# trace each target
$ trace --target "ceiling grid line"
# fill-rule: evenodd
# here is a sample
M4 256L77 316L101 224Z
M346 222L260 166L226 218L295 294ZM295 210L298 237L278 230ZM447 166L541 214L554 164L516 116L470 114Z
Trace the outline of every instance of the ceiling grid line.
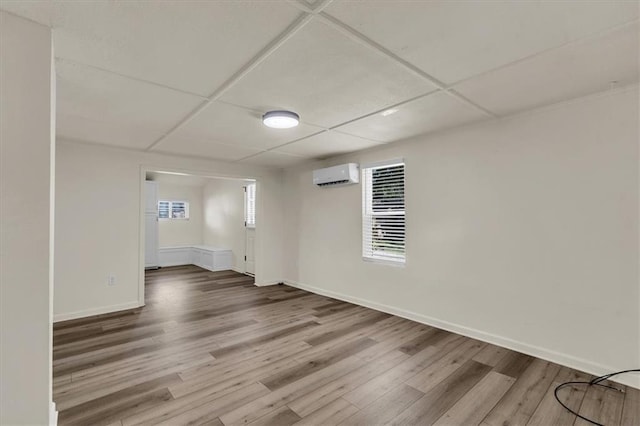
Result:
M452 90L449 86L410 63L404 60L382 46L346 24L332 16L323 12L316 15L323 21L360 44L392 60L414 74L424 79L442 91L450 95L480 111L484 114L491 117L497 117L498 115Z
M206 100L201 106L197 108L184 118L161 137L148 146L144 151L149 151L169 136L181 128L197 116L203 109L214 101L243 77L262 62L287 40L308 23L312 19L312 15L302 15L291 25L246 64L213 93Z
M470 80L485 76L515 65L555 51L564 49L572 46L579 45L585 42L591 41L627 27L639 24L640 23L640 19L636 19L629 21L575 39L562 44L551 47L506 63L499 66L456 81L448 85L449 88L455 89L455 87Z
M169 90L198 98L204 100L208 98L203 95L181 89L163 84L153 81L124 74L114 71L109 70L96 66L83 63L78 61L60 57L55 57L57 63L65 63L88 68L99 71L99 72L111 74L127 79Z
M435 90L430 92L423 94L386 107L364 115L357 117L353 119L325 129L324 130L313 134L272 147L264 151L265 152L274 151L281 148L326 132L331 131L368 140L380 144L385 144L386 142L381 141L362 136L354 135L338 130L341 127L359 120L373 116L387 110L395 108L409 103L426 97L439 91ZM260 153L250 155L250 157L260 154ZM237 161L243 160L241 159Z
M172 134L190 122L210 104L218 98L240 80L247 74L254 69L301 29L312 20L315 15L307 13L298 17L298 18L239 70L234 74L209 96L206 101L194 110L162 136L146 148L145 151L149 151ZM334 0L323 0L315 10L320 11L329 5Z

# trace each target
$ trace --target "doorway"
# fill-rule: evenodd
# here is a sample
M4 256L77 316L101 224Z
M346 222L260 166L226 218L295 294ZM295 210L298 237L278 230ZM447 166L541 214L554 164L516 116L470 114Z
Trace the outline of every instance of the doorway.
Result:
M141 248L139 297L140 305L144 305L145 279L145 270L193 265L215 272L229 270L255 277L256 263L256 232L255 228L257 208L255 203L256 179L209 176L200 174L170 171L152 168L141 168L142 181L140 242Z

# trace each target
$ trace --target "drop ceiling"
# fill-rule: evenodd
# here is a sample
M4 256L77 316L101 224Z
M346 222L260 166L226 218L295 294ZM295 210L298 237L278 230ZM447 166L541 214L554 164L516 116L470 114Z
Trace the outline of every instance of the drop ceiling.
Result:
M573 2L423 1L205 1L122 2L102 1L0 1L1 9L52 27L56 57L57 87L57 133L59 138L153 152L202 157L274 167L286 167L311 159L359 150L481 120L487 120L621 86L638 84L638 2L630 1ZM261 114L272 109L289 109L301 114L301 126L286 130L268 129L260 123Z

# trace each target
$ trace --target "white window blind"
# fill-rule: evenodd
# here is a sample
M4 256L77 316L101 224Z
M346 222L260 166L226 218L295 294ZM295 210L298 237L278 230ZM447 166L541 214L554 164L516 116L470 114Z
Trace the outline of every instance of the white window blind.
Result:
M246 194L245 207L245 226L250 227L255 227L255 208L256 184L252 183L247 185L245 189Z
M189 219L189 203L185 201L174 201L162 200L158 202L158 218L163 219Z
M363 257L368 260L405 264L405 164L401 161L393 161L386 163L379 163L373 166L362 168L363 196Z
M159 201L158 204L158 217L161 219L167 219L170 217L171 203L170 201Z

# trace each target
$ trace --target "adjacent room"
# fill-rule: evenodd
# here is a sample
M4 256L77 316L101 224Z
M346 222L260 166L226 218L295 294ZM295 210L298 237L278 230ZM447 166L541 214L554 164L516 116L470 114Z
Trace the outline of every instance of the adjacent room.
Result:
M555 1L277 0L145 1L0 0L0 425L323 425L640 426L640 4L637 0Z
M256 182L252 180L205 177L172 172L153 171L145 173L144 206L144 221L145 261L144 268L148 270L164 267L194 264L213 271L230 270L254 276L255 272L255 216Z

